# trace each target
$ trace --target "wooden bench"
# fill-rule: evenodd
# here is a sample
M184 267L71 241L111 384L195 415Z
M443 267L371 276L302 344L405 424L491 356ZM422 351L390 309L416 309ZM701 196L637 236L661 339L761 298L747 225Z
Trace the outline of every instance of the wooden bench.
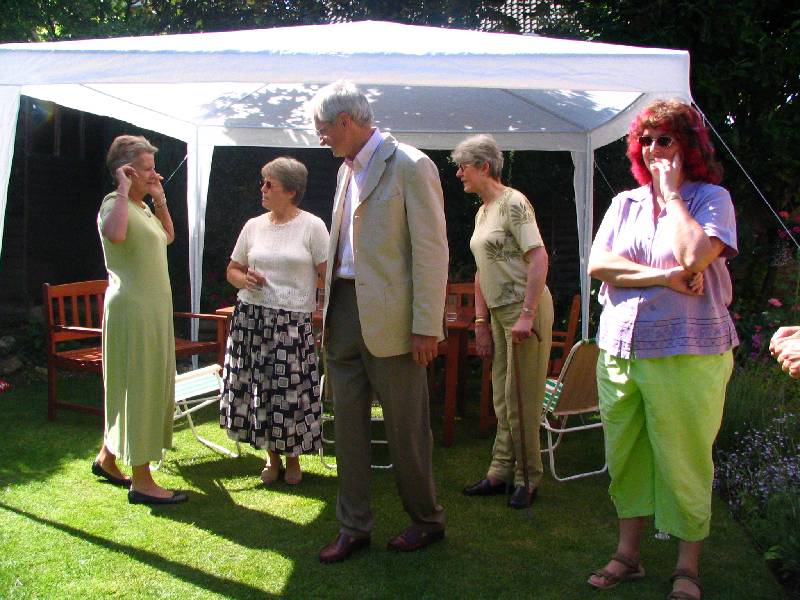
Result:
M107 280L93 280L56 285L43 284L43 308L46 333L46 344L48 379L48 420L55 420L57 408L64 408L92 414L102 414L104 408L59 400L56 393L56 370L102 373L102 357L101 334L105 292L108 286ZM216 323L214 340L195 341L175 336L176 357L181 358L200 354L213 353L217 362L223 365L226 340L226 320L224 316L183 312L174 312L175 317L211 320Z

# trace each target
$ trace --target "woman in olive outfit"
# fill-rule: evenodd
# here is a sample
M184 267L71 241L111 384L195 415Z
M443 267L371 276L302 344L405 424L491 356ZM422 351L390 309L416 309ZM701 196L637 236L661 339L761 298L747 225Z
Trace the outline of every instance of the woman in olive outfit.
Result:
M497 430L490 466L484 478L463 490L467 496L479 496L503 493L511 483L515 488L507 504L513 508L526 508L534 499L543 473L539 437L539 427L551 344L553 317L552 297L546 286L548 259L531 204L522 193L504 185L500 178L504 159L494 139L486 135L477 135L462 141L451 154L458 167L457 174L467 192L477 193L482 202L475 219L475 229L469 245L476 260L475 290L476 338L478 354L493 358L492 377L494 411L497 417ZM514 368L514 352L520 363L520 392L524 415L524 427L520 426ZM529 487L525 486L522 456L522 435L524 431Z

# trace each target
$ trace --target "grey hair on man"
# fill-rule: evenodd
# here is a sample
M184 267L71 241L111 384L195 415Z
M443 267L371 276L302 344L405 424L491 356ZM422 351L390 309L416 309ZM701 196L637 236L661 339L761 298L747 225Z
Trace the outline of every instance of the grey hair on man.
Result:
M349 115L355 123L363 127L367 127L373 125L373 114L367 97L356 85L347 80L339 80L320 89L311 101L311 116L324 123L331 123L341 112Z
M469 164L479 167L485 164L489 164L489 176L496 180L500 180L504 162L503 155L493 137L485 134L479 134L468 138L458 144L451 154L451 158L455 164L459 165L464 164Z

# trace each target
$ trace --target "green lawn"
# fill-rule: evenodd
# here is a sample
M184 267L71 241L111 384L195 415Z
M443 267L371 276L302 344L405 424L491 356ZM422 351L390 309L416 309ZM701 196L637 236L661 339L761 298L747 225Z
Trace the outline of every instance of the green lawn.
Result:
M459 490L485 473L492 440L477 438L477 418L471 410L457 425L456 443L449 449L436 445L434 460L440 501L446 508L448 521L446 541L416 554L398 555L385 550L386 541L407 524L395 490L391 472L375 472L372 483L375 526L372 548L341 564L320 565L316 553L338 531L335 514L336 474L324 468L316 456L303 457L304 479L300 486L262 486L258 477L264 459L249 448L240 459L223 458L195 442L186 426L176 428L175 445L157 478L162 484L189 490L189 504L156 508L128 505L124 490L98 482L88 471L102 437L99 418L62 411L55 423L46 421L46 387L43 381L18 385L0 396L5 423L0 440L0 598L15 598L317 598L508 598L565 599L588 598L641 599L666 597L676 549L676 540L658 541L649 532L642 551L648 578L607 592L593 592L585 582L589 571L603 565L615 547L616 529L605 476L558 484L546 476L532 515L506 508L502 497L473 499L462 496ZM706 544L702 575L707 599L768 599L785 597L741 528L729 518L724 505L717 499L711 536ZM595 432L564 446L560 462L567 470L601 461L601 438ZM73 378L60 385L63 398L100 398L96 379ZM215 422L215 410L209 407L201 420L203 434L221 442L225 439ZM437 442L442 405L432 404Z

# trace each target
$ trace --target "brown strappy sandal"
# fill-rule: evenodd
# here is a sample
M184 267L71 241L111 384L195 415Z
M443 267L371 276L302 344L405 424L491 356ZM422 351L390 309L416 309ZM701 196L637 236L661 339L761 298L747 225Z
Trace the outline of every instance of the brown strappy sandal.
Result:
M621 553L616 553L612 555L611 560L619 563L627 568L620 574L615 574L604 568L593 572L589 575L602 578L607 583L604 585L598 585L592 582L591 577L587 582L593 587L598 590L604 590L611 589L624 582L630 580L642 579L645 575L645 571L641 564Z
M676 569L671 576L670 580L673 585L676 581L681 580L689 581L691 583L696 586L700 595L695 596L683 591L671 591L667 597L667 600L701 600L702 592L702 585L699 576L686 569Z

